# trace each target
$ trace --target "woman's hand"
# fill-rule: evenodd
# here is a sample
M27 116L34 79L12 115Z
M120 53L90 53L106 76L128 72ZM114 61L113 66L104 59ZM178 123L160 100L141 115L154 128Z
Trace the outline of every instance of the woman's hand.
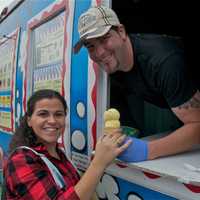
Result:
M104 135L100 137L96 145L95 154L93 159L88 168L80 180L75 187L75 190L78 195L80 199L84 199L86 200L91 199L92 195L95 190L96 186L100 180L105 169L114 159L130 145L131 141L128 140L128 141L123 144L123 142L126 137L126 136L121 134L121 130L116 130L109 134L108 135Z
M131 143L131 140L129 140L123 144L124 139L125 141L126 135L122 135L121 130L119 129L115 129L111 135L111 133L106 135L101 136L98 141L96 145L95 151L95 155L93 161L95 163L105 168L121 153L128 148L128 147Z

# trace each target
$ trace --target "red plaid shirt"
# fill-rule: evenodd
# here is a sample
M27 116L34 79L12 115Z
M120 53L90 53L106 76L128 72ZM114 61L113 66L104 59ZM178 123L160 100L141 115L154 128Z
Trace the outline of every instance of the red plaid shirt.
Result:
M6 192L7 200L55 200L80 200L75 191L74 187L79 180L79 176L76 170L61 150L58 149L58 153L61 159L59 160L51 156L43 145L37 145L39 146L32 148L39 153L45 154L46 157L55 165L62 175L65 181L66 187L64 190L59 188L56 184L48 168L41 158L30 150L24 149L19 149L14 152L8 160L4 168L5 181L7 190Z

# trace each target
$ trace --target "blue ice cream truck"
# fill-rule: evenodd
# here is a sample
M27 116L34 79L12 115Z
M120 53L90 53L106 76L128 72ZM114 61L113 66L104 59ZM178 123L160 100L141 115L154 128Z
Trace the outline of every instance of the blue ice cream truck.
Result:
M64 148L78 169L84 173L90 162L98 137L103 134L103 113L109 106L109 95L110 91L109 82L109 77L94 62L90 60L86 49L83 48L78 55L73 54L73 47L78 39L78 19L81 13L92 6L101 4L112 7L112 2L108 0L45 0L41 1L37 0L15 0L7 7L2 12L0 16L0 136L1 158L1 176L2 170L3 160L7 158L9 142L21 117L26 109L26 103L28 98L34 91L45 88L54 89L58 91L66 98L69 108L69 112L67 119L69 122L69 127L58 141L60 146ZM199 149L186 153L155 160L135 163L125 163L117 161L107 168L96 189L99 199L118 200L173 200L177 199L186 200L196 200L200 199L200 176L198 168L188 168L189 164L196 166L200 166L199 154L200 155ZM146 137L147 141L153 137ZM144 105L150 110L150 106Z

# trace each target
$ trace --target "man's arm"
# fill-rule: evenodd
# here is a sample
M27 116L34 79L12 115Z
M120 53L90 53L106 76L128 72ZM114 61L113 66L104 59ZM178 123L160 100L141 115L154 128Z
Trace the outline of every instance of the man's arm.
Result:
M182 127L176 130L169 135L160 139L159 139L149 142L149 150L148 159L153 159L164 156L175 154L177 153L186 151L190 149L196 144L200 144L200 93L198 90L193 97L190 100L183 104L174 108L172 108L172 110L175 114L184 124Z

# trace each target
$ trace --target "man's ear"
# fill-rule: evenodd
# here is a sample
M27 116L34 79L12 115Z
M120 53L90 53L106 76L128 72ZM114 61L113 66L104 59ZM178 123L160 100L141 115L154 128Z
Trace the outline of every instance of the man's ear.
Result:
M118 27L118 32L122 39L125 40L126 40L127 36L127 34L125 28L123 24L120 24Z

